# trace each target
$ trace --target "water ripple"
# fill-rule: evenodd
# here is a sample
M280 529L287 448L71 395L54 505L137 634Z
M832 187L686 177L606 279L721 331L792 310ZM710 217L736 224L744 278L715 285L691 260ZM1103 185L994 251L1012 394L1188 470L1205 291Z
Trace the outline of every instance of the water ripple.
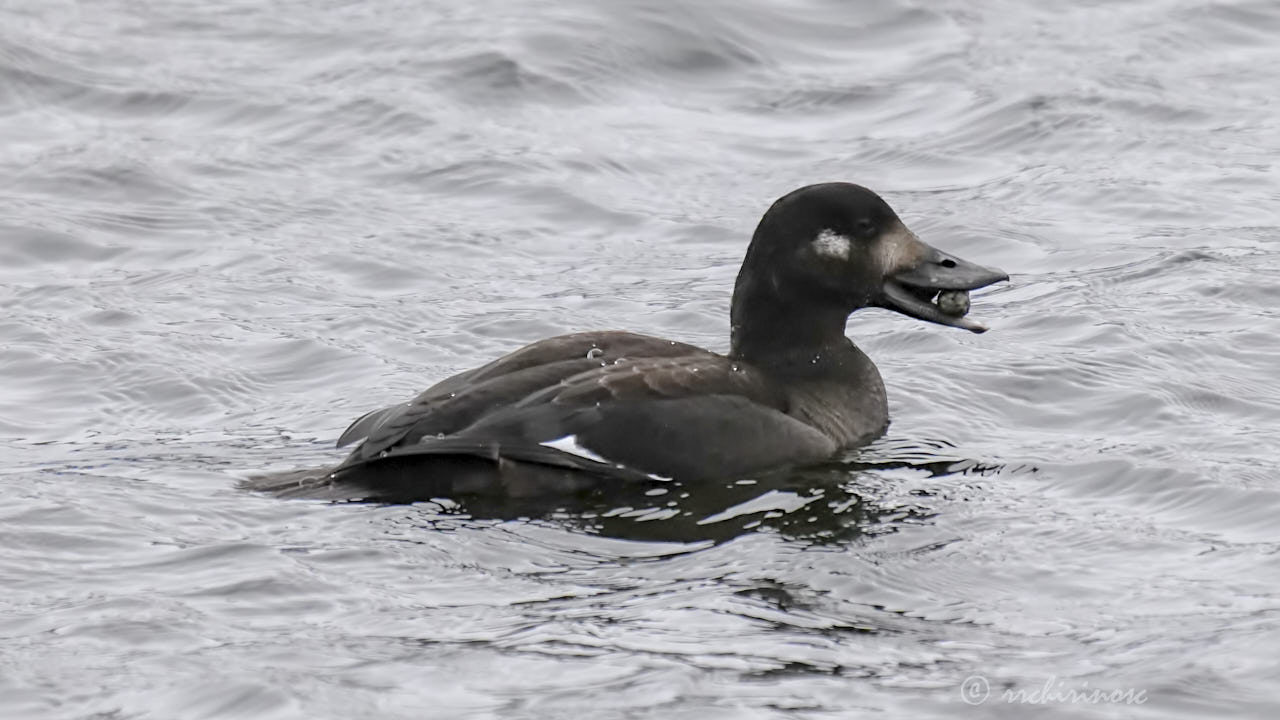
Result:
M1146 690L1147 704L1105 709L1164 717L1264 717L1280 703L1272 683L1280 606L1275 461L1280 425L1276 155L1277 6L1261 0L1139 0L1118 4L747 2L532 2L523 4L286 0L221 2L9 2L0 43L0 481L3 485L0 715L7 717L553 717L736 717L1007 715L1006 702L964 706L959 683L979 674L997 691L1064 684ZM887 437L826 467L718 487L539 504L443 500L406 507L283 502L235 490L253 470L316 465L338 457L331 442L350 418L543 335L618 326L725 348L730 288L753 224L771 199L806 182L850 179L879 189L923 239L1012 273L1010 285L974 295L974 312L994 327L981 337L925 326L881 310L859 311L847 328L885 375L894 421ZM1065 717L1077 706L1037 707Z

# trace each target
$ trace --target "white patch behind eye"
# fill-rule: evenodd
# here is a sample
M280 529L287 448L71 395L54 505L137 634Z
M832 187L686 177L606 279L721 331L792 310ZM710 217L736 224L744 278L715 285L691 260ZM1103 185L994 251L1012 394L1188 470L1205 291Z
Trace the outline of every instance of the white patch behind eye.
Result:
M848 236L840 234L830 229L823 229L816 237L813 242L813 246L817 253L821 256L839 260L849 260L852 242Z

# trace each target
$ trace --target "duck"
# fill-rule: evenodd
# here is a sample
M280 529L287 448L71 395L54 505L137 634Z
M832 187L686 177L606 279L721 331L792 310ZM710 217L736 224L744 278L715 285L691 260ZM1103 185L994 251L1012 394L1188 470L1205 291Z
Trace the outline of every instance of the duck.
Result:
M958 258L921 241L878 194L856 183L830 182L801 187L777 199L762 216L750 241L732 291L729 348L724 355L678 341L618 330L573 333L537 341L481 366L444 379L409 401L372 411L356 419L338 438L337 447L355 447L335 466L257 476L250 487L284 496L355 500L394 498L398 501L475 494L498 494L514 498L606 488L611 484L679 482L685 485L739 480L782 470L823 464L882 435L890 424L885 386L875 363L844 334L849 316L863 308L884 308L921 321L982 333L988 327L966 316L968 292L1010 279L1005 272Z

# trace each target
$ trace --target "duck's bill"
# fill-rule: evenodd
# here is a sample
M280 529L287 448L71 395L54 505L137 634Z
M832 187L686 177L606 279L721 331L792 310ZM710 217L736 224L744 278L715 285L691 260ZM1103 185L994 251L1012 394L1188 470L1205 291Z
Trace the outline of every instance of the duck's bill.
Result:
M1009 279L1003 271L978 265L953 256L920 242L915 254L918 261L910 267L900 271L885 280L882 287L885 307L915 318L939 324L961 328L977 333L985 332L988 328L981 323L965 317L968 307L967 292Z

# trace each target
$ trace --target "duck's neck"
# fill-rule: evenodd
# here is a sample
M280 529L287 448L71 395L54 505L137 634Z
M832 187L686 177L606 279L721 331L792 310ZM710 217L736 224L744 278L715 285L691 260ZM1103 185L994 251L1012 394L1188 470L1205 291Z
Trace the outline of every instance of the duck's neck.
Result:
M736 288L731 311L731 338L730 357L765 366L811 365L815 358L852 348L852 344L844 335L846 321L851 310L832 303L804 297L782 297L770 283L740 282Z

